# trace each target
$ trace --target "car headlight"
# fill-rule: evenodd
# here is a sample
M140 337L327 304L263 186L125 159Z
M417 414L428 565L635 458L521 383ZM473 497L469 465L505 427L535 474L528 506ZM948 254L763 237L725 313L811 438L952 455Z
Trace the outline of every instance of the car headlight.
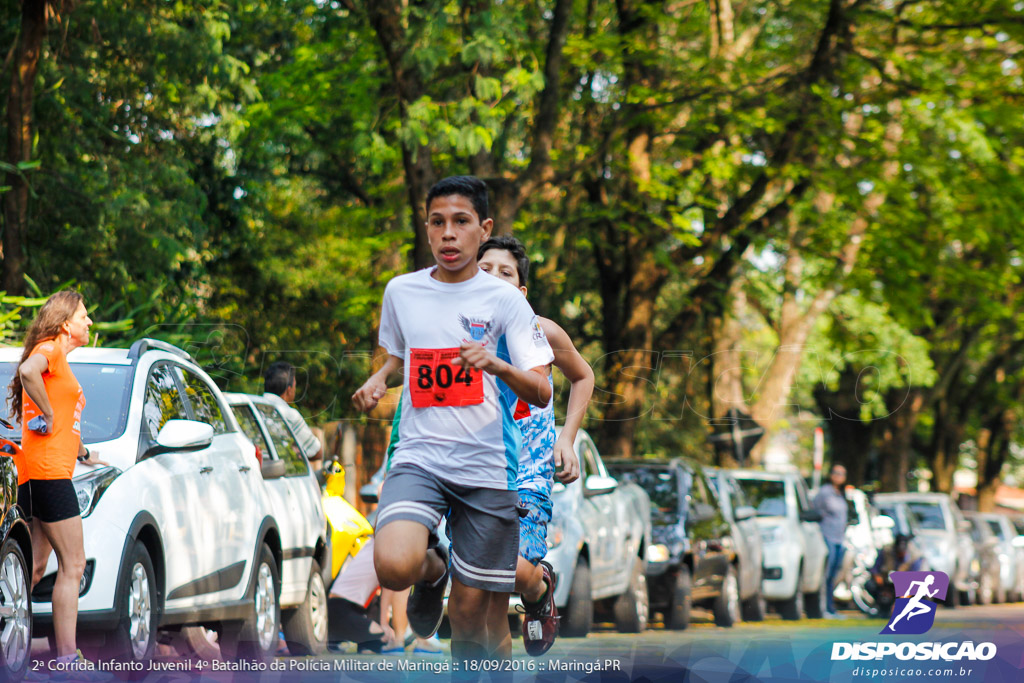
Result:
M547 537L546 539L548 548L551 549L555 548L563 542L565 536L563 527L559 524L555 523L549 523L547 526Z
M766 528L761 530L761 538L763 544L769 544L778 543L783 541L783 536L782 529L778 527L773 527L771 528Z
M81 517L85 518L91 513L101 496L114 480L122 473L117 467L108 466L88 473L73 479L80 510Z
M668 547L662 544L654 544L648 546L646 552L646 558L648 562L666 562L669 560L670 554Z

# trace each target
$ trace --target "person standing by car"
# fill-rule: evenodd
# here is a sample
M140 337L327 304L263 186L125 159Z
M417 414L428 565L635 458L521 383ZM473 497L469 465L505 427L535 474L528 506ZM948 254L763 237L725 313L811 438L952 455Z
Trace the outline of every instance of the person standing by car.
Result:
M833 594L836 579L840 571L845 550L844 543L847 522L848 506L844 491L846 479L846 468L834 463L829 470L829 484L822 486L813 503L814 508L822 514L821 528L828 549L826 579L824 588L826 596L826 618L841 618L835 608Z
M76 491L71 481L76 460L96 464L95 454L83 445L81 438L81 420L85 402L84 394L67 361L67 354L88 342L91 321L80 293L66 290L52 295L44 304L27 332L22 357L10 385L9 399L13 415L22 425L22 459L18 464L19 476L18 501L31 521L33 556L33 586L43 577L51 549L56 553L58 568L52 593L53 621L58 663L73 671L75 680L106 680L110 677L90 671L76 645L76 633L79 587L86 563L79 505Z
M316 436L296 409L291 404L295 401L296 389L296 380L295 367L284 361L279 361L270 365L264 375L265 385L264 397L275 404L295 436L305 457L311 461L319 460L322 456L322 447L320 439Z

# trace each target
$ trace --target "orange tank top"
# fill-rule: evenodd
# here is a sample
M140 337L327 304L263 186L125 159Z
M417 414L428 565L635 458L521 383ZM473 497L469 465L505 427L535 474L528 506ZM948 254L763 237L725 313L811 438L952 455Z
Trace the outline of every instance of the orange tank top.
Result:
M19 484L32 479L50 480L71 478L73 473L81 441L81 418L86 401L82 390L69 365L61 346L54 339L37 344L30 355L42 355L48 360L48 368L42 375L48 398L54 414L52 433L40 435L27 428L29 421L43 413L23 389L22 446L24 466L18 465Z

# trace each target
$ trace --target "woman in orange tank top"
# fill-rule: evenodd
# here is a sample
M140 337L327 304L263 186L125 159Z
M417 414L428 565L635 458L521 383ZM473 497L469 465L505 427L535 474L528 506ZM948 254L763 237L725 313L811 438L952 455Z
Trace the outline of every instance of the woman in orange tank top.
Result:
M58 570L52 594L53 618L58 661L79 659L76 641L79 584L86 565L82 525L76 492L71 480L77 458L91 463L93 456L81 441L81 419L85 401L82 390L67 361L67 354L88 342L91 322L80 294L63 290L51 296L43 306L27 332L22 358L10 386L10 402L13 414L22 425L22 456L17 464L19 476L18 502L31 520L33 555L33 587L44 575L51 549L56 552Z

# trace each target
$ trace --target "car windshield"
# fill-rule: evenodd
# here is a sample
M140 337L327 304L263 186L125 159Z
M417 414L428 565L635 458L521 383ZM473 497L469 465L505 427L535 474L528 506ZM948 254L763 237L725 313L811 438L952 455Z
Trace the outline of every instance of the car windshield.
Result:
M786 516L785 483L781 481L737 478L739 484L750 503L757 510L757 515L761 517L778 516Z
M908 508L915 514L922 529L945 530L946 528L943 511L941 505L936 503L913 501L907 501Z
M82 418L82 440L86 443L94 443L113 439L121 435L125 428L129 403L130 381L133 375L134 366L80 363L70 363L72 371L82 387L86 400ZM0 387L4 387L3 398L6 399L6 389L9 385L17 363L0 363ZM13 432L0 426L0 436L20 441L20 425L15 425Z
M1014 518L1011 520L1016 530L1018 535L1024 535L1024 518Z
M1002 526L998 520L991 520L986 520L986 521L991 531L995 536L1001 540L1006 540L1003 530Z
M641 467L610 468L614 476L636 484L642 488L648 493L655 511L663 517L673 521L679 516L678 493L676 479L672 472L661 468Z

